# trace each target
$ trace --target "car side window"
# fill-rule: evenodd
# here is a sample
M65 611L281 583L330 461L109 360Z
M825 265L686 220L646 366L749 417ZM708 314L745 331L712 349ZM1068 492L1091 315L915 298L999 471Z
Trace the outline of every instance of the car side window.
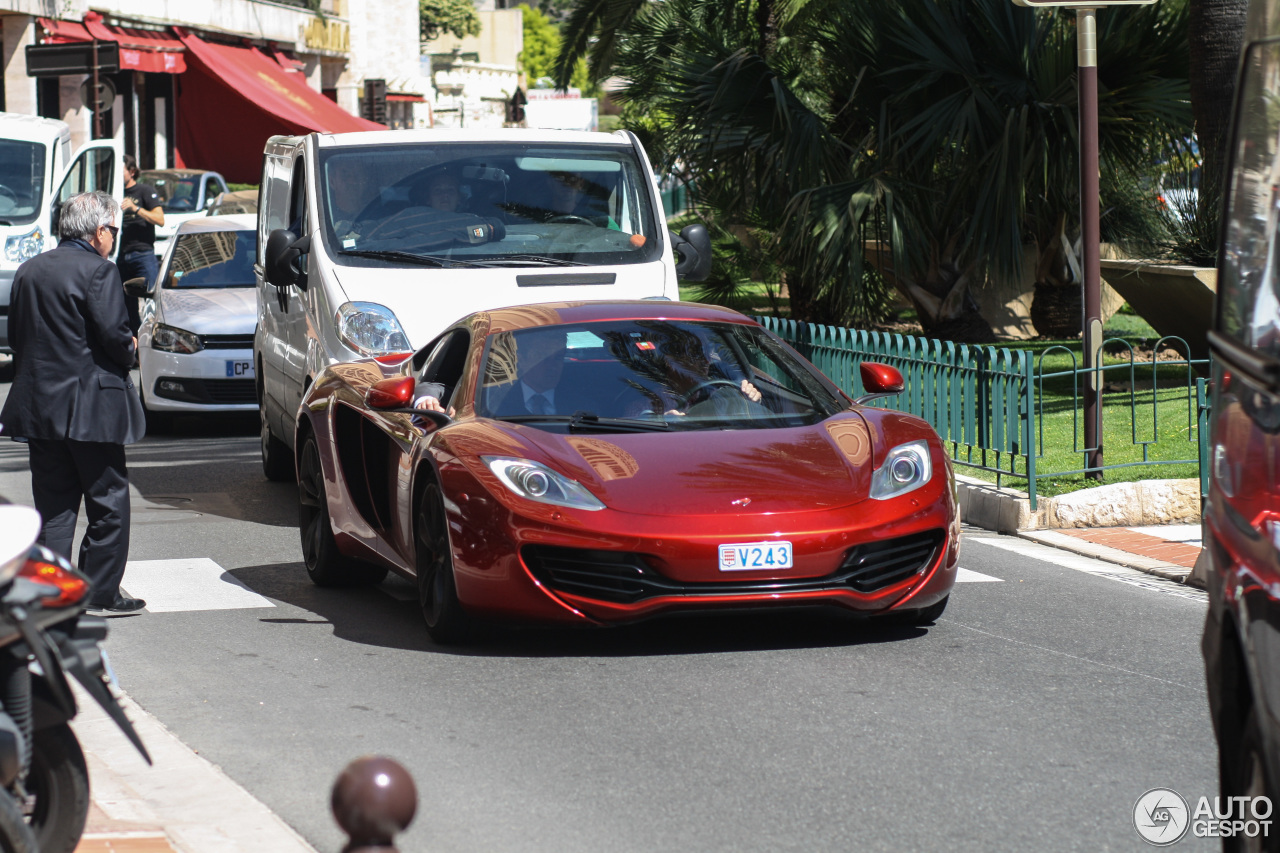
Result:
M303 236L307 232L306 177L305 158L299 157L295 160L291 184L290 213L289 217L290 229L299 236Z
M1245 51L1229 192L1221 274L1218 285L1217 331L1240 345L1253 348L1272 358L1280 357L1280 113L1275 109L1274 82L1280 75L1280 39L1251 43Z
M429 354L419 376L419 382L433 382L444 386L445 392L442 402L446 402L457 387L465 367L467 352L469 348L470 337L466 330L459 329L442 337Z

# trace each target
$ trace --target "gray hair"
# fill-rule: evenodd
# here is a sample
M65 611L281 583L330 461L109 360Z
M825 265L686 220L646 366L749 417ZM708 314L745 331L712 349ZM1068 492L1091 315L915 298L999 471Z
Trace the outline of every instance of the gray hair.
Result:
M113 224L120 212L120 204L108 193L101 190L81 193L71 197L62 205L58 225L59 237L64 240L73 239L90 240L100 227Z

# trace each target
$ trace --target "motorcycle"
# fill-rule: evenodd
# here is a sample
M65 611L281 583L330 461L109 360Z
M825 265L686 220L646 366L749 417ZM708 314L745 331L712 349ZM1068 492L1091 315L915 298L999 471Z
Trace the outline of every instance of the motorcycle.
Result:
M0 504L0 849L6 853L72 853L82 835L89 810L89 778L84 754L69 723L77 713L77 703L67 678L68 672L98 702L150 765L150 756L113 694L114 676L101 645L107 634L107 620L85 613L91 583L64 558L34 543L40 529L40 516L33 508Z

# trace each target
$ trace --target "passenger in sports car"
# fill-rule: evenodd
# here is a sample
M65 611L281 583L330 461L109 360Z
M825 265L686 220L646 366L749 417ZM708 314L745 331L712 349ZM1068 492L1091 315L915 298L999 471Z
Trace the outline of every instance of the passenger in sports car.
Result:
M744 415L746 403L760 403L763 394L746 378L745 371L719 348L709 351L696 336L676 336L663 342L649 369L636 372L654 375L659 380L651 387L632 385L643 394L643 399L633 400L624 412L626 417L647 417L660 413L670 416L685 416L692 410L695 414ZM737 394L729 389L737 379Z

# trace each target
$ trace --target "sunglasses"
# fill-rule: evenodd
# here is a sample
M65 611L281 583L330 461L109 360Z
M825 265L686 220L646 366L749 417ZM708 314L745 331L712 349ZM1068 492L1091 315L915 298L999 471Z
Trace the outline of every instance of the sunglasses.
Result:
M118 237L119 229L117 226L111 225L105 225L100 227L105 227L111 234L114 239Z

